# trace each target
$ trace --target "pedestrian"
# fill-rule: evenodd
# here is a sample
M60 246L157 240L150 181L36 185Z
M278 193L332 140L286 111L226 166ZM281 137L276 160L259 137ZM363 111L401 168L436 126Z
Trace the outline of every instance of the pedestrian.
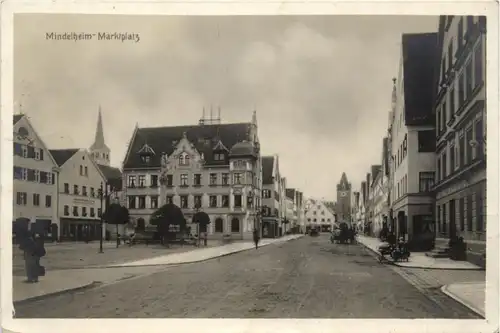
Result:
M258 249L259 237L258 230L255 228L254 227L253 234L253 239L255 246L256 249Z
M27 229L22 231L17 234L20 236L19 242L20 246L19 247L23 252L23 258L25 262L25 268L27 280L25 281L28 283L33 283L38 282L37 265L37 261L35 255L36 248L35 241L33 235Z
M34 240L35 242L35 253L34 253L36 268L35 267L36 277L35 282L38 282L38 277L41 276L45 276L45 270L44 266L40 265L40 259L46 255L46 251L44 245L44 238L39 234L35 234Z
M205 248L207 245L207 232L204 232L204 239L203 237L204 243Z

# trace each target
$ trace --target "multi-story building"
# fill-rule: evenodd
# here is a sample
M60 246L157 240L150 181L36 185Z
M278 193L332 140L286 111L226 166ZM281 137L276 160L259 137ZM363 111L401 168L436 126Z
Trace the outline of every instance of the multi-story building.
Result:
M396 85L396 105L391 128L393 174L391 204L396 220L396 232L398 236L407 239L411 246L417 246L421 238L425 238L433 228L433 205L434 198L431 192L434 180L435 162L435 136L434 127L435 119L433 114L434 82L437 54L437 33L424 33L422 34L403 34L402 41L402 50L399 74Z
M330 231L335 223L335 219L334 215L331 211L325 204L322 200L320 200L309 198L306 203L307 210L305 214L306 221L306 231L308 231L312 228L315 228L325 232Z
M366 215L365 217L366 209L366 205L368 200L367 195L366 185L366 181L362 181L364 182L361 182L360 191L360 197L358 211L357 227L359 231L363 231L364 232L366 221Z
M55 161L41 138L36 132L28 117L24 114L17 114L13 116L14 141L13 148L13 221L21 220L30 221L32 228L34 224L39 232L47 236L52 233L54 229L51 225L59 225L57 195L59 169Z
M445 242L449 237L462 236L468 243L471 250L469 257L479 256L485 250L486 234L486 89L485 85L486 75L485 67L486 61L486 18L474 16L441 16L439 23L440 68L437 80L438 84L435 103L436 125L436 183L434 188L436 200L437 241Z
M262 230L258 217L261 205L262 173L256 114L254 111L251 123L220 124L220 121L201 119L199 125L150 128L135 128L123 165L127 202L130 214L148 225L151 214L161 205L172 202L181 208L188 223L192 221L193 214L197 211L205 211L210 217L212 222L206 231L209 238L230 235L234 239L251 238L253 229Z
M280 183L279 160L278 154L271 156L262 156L262 181L263 185L262 194L262 236L268 238L273 238L279 236L279 225L281 224L280 217Z
M378 235L380 231L383 227L385 220L386 209L387 203L384 191L384 187L387 180L382 170L382 165L371 165L372 171L372 182L371 186L370 193L372 193L373 217L372 231L374 235Z
M351 185L348 181L346 174L343 172L340 180L337 186L337 200L336 207L335 212L336 210L337 217L340 222L344 222L350 224L351 222Z
M86 149L59 149L50 151L60 169L59 180L58 214L60 217L59 238L61 241L70 240L79 241L84 240L84 232L86 227L90 239L100 239L101 235L101 227L100 223L101 209L105 207L101 202L99 195L99 191L101 184L105 184L106 180L98 165L94 162Z
M291 200L292 204L291 206L292 210L292 212L289 216L290 224L290 228L297 228L298 226L298 213L297 209L298 205L297 201L298 199L298 192L296 189L292 188L287 188L285 191L286 197Z
M279 185L280 201L280 211L279 209L280 215L279 236L281 236L284 234L286 226L285 227L286 214L287 204L286 197L286 193L287 181L286 177L281 177Z
M286 207L285 212L285 222L283 228L283 233L285 233L291 231L294 226L296 222L295 202L294 201L295 197L294 193L295 194L293 189L285 189L285 203Z
M297 197L296 201L297 207L298 230L298 232L302 233L305 232L306 227L305 212L305 204L304 200L303 193L302 191L297 191L296 193Z

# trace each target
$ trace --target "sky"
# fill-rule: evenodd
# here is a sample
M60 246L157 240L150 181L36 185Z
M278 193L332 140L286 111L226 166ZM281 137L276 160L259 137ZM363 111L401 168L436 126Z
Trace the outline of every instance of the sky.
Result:
M258 130L263 155L279 154L281 172L287 179L288 186L303 190L305 196L336 201L336 185L345 171L354 190L358 190L371 164L381 164L382 142L387 130L393 79L398 74L402 33L437 32L438 16L144 16L45 14L17 14L14 23L14 111L27 114L46 145L52 149L90 147L94 138L99 105L101 105L106 143L111 148L111 164L120 168L136 122L141 127L197 124L203 109L220 108L223 123L250 122L253 110L257 111ZM63 41L46 40L46 32L121 33L139 34L140 41L97 40Z

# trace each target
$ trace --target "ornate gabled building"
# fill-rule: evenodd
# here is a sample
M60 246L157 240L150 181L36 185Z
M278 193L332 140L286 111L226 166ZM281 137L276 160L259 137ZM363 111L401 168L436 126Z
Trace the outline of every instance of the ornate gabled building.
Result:
M343 172L340 180L337 186L337 195L336 212L338 221L341 222L351 223L351 185L348 181L346 174Z
M147 226L151 215L159 206L171 202L181 208L189 224L194 213L201 210L208 214L212 222L206 231L209 238L218 238L228 234L235 239L251 238L253 229L261 230L258 214L261 206L262 172L256 113L254 112L251 122L226 124L208 122L203 118L198 125L149 128L135 128L123 165L124 183L129 211L141 225ZM205 230L196 230L196 225L190 225L192 233L205 232Z
M279 236L280 212L281 207L280 202L280 182L279 159L278 155L274 155L272 156L262 156L262 181L263 185L262 192L262 236L268 238L273 238Z

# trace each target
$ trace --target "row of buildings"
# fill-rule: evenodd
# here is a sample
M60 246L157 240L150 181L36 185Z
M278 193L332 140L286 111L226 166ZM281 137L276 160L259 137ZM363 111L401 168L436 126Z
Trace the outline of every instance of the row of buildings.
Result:
M48 149L26 115L14 115L14 219L28 219L48 235L57 233L59 240L79 240L83 238L83 229L88 230L92 238L98 239L106 231L100 227L102 202L116 200L127 207L137 229L144 230L148 227L151 214L163 204L173 203L182 209L187 221L191 221L193 214L202 210L210 216L212 222L206 230L193 230L208 232L209 238L228 235L234 238L250 238L254 229L260 230L263 237L277 237L289 231L304 231L305 198L301 191L287 186L287 178L280 172L278 155L261 156L256 111L251 122L243 123L222 124L219 118L202 118L197 125L187 126L144 128L135 127L121 170L110 166L110 148L105 145L101 111L99 112L95 141L89 149ZM106 194L101 201L100 188Z
M405 238L416 248L430 249L434 243L439 247L455 236L463 237L468 244L470 258L481 257L485 250L486 234L486 73L486 18L477 16L440 16L438 33L403 34L399 76L394 82L387 134L382 140L382 152L380 162L371 166L359 189L353 193L352 200L353 221L368 232L377 235L384 225L401 237Z

